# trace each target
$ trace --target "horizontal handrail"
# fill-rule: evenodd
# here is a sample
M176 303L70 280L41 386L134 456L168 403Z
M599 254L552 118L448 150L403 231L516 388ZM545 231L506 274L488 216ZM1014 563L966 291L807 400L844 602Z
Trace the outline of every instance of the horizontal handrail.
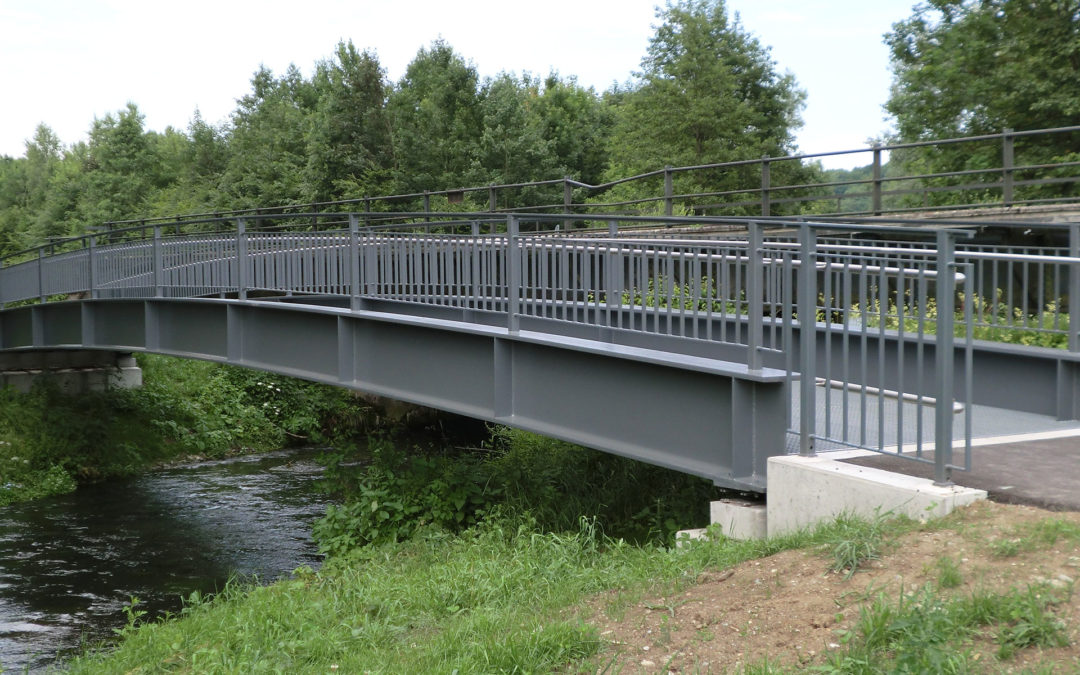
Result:
M370 212L372 204L390 204L423 199L425 212L431 211L430 201L433 197L458 198L468 194L488 193L488 213L520 212L541 209L585 210L599 206L609 208L663 202L666 214L671 215L675 201L688 201L706 196L759 195L756 201L715 204L712 208L760 206L761 216L768 216L770 205L870 198L869 213L900 213L910 209L902 205L883 205L882 199L899 194L938 193L942 187L947 191L960 192L976 189L990 189L1001 193L1000 204L1032 203L1030 199L1017 200L1012 191L1018 187L1061 184L1062 178L1053 176L1031 179L1013 178L1016 174L1038 170L1045 171L1079 166L1080 162L1068 161L1057 163L1015 164L1011 149L1016 140L1078 132L1080 125L1064 127L1016 131L1007 129L1000 133L932 140L874 145L864 148L798 154L664 168L596 184L589 184L568 176L558 179L462 187L340 200L197 213L181 217L181 220L250 217L275 217L299 210L308 212L308 217L318 217L334 210L364 205L363 211ZM882 176L882 153L929 147L940 147L1000 140L1003 146L1001 166L900 176ZM866 179L792 184L771 184L768 167L785 162L803 163L829 157L847 156L872 152L873 175ZM698 172L731 171L757 167L761 182L729 190L675 193L670 179L677 175ZM572 190L583 191L588 199L620 185L651 180L664 177L664 193L648 197L608 201L598 204L574 200ZM563 186L563 203L498 208L498 194L507 190ZM951 186L926 185L921 189L897 193L884 190L885 185L906 182L948 179L985 174L1001 175L1001 179L992 183ZM104 225L121 229L136 225L170 224L178 221L175 216L111 221ZM792 200L773 200L772 193L819 189L825 192ZM834 189L853 185L867 185L871 191L857 194L839 193ZM1079 201L1080 197L1070 197L1069 201Z

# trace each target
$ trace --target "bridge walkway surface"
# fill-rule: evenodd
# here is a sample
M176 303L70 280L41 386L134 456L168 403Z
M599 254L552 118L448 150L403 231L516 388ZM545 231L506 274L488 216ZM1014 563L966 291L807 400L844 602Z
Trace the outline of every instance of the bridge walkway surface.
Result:
M975 404L970 407L972 416L971 453L971 470L954 473L954 481L961 486L987 491L989 498L999 502L1030 505L1055 510L1080 510L1080 420L1058 420L1051 416ZM823 456L853 464L926 479L933 479L933 415L925 415L921 433L927 444L921 462L912 460L913 451L909 448L906 457L897 455L895 421L898 403L891 399L885 406L885 453L849 448L825 441L819 442L817 450ZM841 422L842 399L836 395L828 401L820 395L817 399L817 426L823 430L829 417L834 425ZM907 414L905 439L911 440L916 435L917 405L903 404ZM959 415L954 420L954 438L964 438L964 419ZM798 452L798 438L788 434L788 453ZM877 427L873 425L868 434L871 441L876 442ZM850 436L857 436L860 430L852 427L848 432ZM797 415L799 403L796 397L791 404ZM853 395L847 403L854 406Z
M1080 429L1069 429L985 438L973 441L971 470L956 474L956 481L963 486L987 491L989 498L999 502L1030 505L1053 510L1080 511ZM922 478L932 478L933 466L912 462L905 458L857 450L836 452L835 457L849 463Z

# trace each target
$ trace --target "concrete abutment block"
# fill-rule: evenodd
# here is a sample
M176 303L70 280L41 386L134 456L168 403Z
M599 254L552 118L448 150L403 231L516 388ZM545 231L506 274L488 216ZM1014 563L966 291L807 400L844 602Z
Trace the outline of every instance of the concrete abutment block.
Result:
M725 499L710 502L710 523L728 537L741 540L780 536L828 522L845 513L871 519L880 514L902 515L918 520L944 516L956 509L987 498L987 491L959 486L936 487L931 480L850 464L819 455L814 457L775 456L768 459L767 497L765 503L736 499ZM680 531L677 541L702 538L707 534L705 529Z
M765 503L736 499L724 499L710 502L710 524L719 525L722 533L730 538L740 540L765 538L767 534L767 512Z
M850 464L825 457L775 456L768 459L767 532L770 537L789 533L817 525L845 513L871 518L880 513L903 515L919 520L947 515L957 508L987 498L987 491L958 486L938 487L931 480Z

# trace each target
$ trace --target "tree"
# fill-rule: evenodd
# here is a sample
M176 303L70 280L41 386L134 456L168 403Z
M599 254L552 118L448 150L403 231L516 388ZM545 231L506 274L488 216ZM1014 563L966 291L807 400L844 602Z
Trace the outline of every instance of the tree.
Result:
M1005 129L1026 130L1073 125L1080 116L1080 0L932 0L916 7L912 16L893 25L885 39L890 49L894 79L886 109L895 117L898 141L915 141L998 133ZM910 171L935 173L1001 166L1001 141L970 143L904 152L902 159ZM1059 135L1043 138L1026 138L1015 147L1017 164L1035 164L1080 158L1080 134ZM979 199L979 195L951 195L954 200ZM973 182L975 175L952 180ZM938 179L935 183L948 183L950 179Z
M421 48L390 97L389 104L393 129L396 166L399 188L408 192L443 189L463 186L480 178L476 140L481 136L481 117L478 92L478 77L475 67L466 63L445 41L437 40L428 48Z
M1000 132L1003 128L1032 129L1071 125L1080 117L1080 2L1074 0L936 0L916 7L913 16L895 24L885 38L890 48L894 80L886 109L896 117L899 137L908 141Z
M608 162L608 143L614 121L611 108L607 106L591 87L587 89L580 86L574 77L563 79L553 72L545 80L542 93L535 103L536 112L540 118L544 136L551 144L551 149L559 166L558 172L589 184L602 183L604 170Z
M536 103L539 98L539 83L528 76L518 78L510 74L504 73L485 81L480 94L480 111L482 122L482 132L476 140L478 160L483 172L482 182L506 184L534 181L556 177L557 167L550 141L545 137L542 122L536 110Z
M228 164L222 179L222 206L229 208L267 206L310 201L314 197L315 188L305 182L308 161L307 140L312 116L318 104L318 94L311 82L304 79L298 68L291 64L283 76L277 78L267 67L260 68L252 78L252 92L241 98L233 115L229 141Z
M666 165L685 166L785 155L794 150L793 130L801 123L798 116L804 97L791 74L778 74L768 49L742 28L737 17L730 19L723 0L678 0L657 11L660 24L642 61L642 70L627 90L610 94L617 110L617 120L611 143L611 166L608 174L613 178L659 169ZM679 189L694 191L735 189L747 179L729 172L685 178Z
M313 191L313 197L318 200L344 199L383 193L391 189L389 171L393 165L390 122L386 107L389 87L376 55L369 51L359 52L350 41L337 44L335 58L317 64L313 84L318 95L317 109L311 119L311 129L308 139L307 183Z

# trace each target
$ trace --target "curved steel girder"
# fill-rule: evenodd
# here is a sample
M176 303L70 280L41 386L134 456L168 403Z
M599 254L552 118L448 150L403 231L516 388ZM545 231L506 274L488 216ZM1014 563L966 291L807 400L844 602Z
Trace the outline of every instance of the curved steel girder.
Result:
M524 429L707 478L722 486L764 492L767 456L784 453L788 402L784 372L770 369L754 372L731 362L583 339L441 319L289 303L208 299L72 300L0 311L0 350L101 349L150 352L217 361L342 386Z

